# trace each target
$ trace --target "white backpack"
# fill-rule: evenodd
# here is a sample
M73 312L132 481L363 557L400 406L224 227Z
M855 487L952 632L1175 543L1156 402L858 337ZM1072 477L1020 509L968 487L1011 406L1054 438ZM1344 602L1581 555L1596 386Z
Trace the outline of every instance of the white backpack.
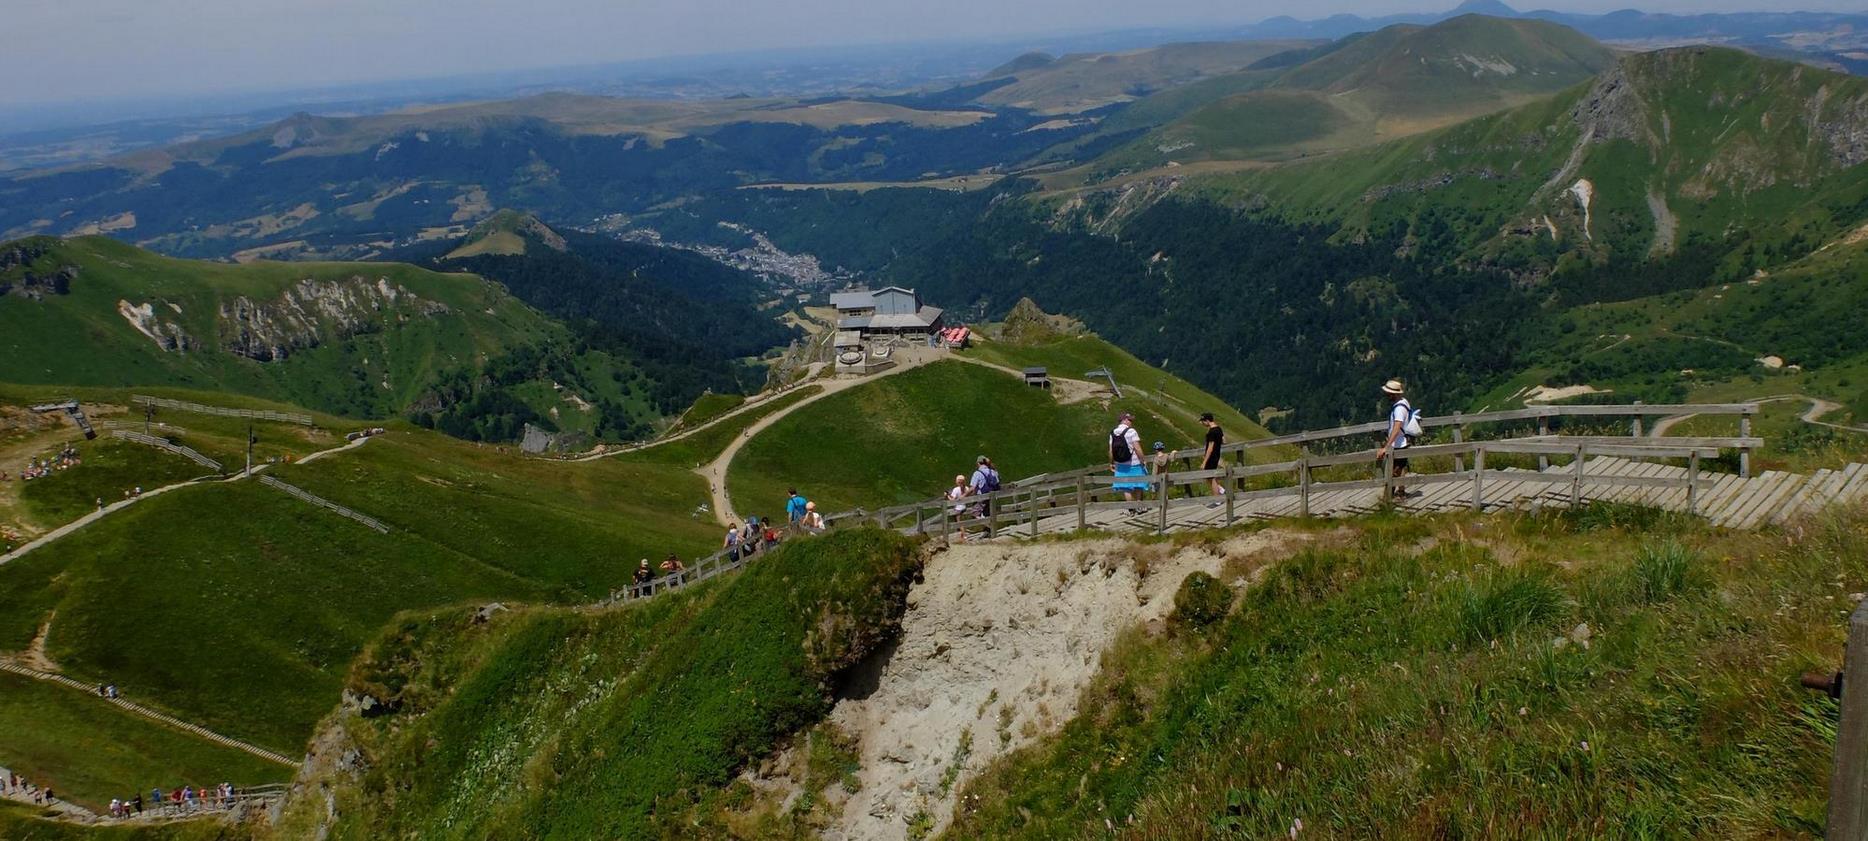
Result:
M1420 437L1425 433L1420 421L1421 417L1421 411L1411 405L1409 401L1404 399L1398 402L1407 407L1407 413L1402 426L1402 433L1410 439Z

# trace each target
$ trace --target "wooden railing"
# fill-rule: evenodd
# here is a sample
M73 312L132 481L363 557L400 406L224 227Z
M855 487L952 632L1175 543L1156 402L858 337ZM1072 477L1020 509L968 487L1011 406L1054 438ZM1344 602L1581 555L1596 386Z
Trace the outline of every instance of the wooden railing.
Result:
M1224 524L1235 523L1241 503L1276 497L1296 498L1298 516L1308 516L1314 495L1345 490L1379 489L1391 497L1397 483L1392 471L1395 454L1366 450L1344 454L1303 456L1295 460L1128 477L1083 473L1016 484L996 493L967 497L957 503L943 498L870 512L856 511L826 519L839 527L864 524L914 533L947 535L959 530L982 529L988 534L1040 534L1040 521L1064 515L1074 516L1074 529L1086 528L1090 514L1107 511L1146 512L1158 530L1167 530L1174 489L1195 489L1218 479L1230 492L1211 500L1225 508ZM1742 438L1646 439L1655 443L1593 437L1562 439L1552 435L1529 438L1410 446L1401 455L1412 460L1452 457L1460 461L1453 471L1410 475L1403 482L1409 489L1451 483L1470 483L1472 509L1480 510L1503 501L1486 495L1488 483L1545 483L1580 505L1590 488L1638 486L1684 491L1688 511L1698 511L1698 497L1710 487L1701 470L1701 461L1717 457L1721 450L1761 446L1761 440ZM1638 459L1675 459L1687 462L1683 476L1610 476L1585 473L1589 458L1604 456ZM1507 471L1487 467L1487 458L1502 455L1570 458L1571 470ZM1316 471L1358 465L1374 468L1372 478L1320 481ZM1106 498L1117 484L1146 486L1138 502ZM1251 490L1247 482L1262 477L1288 477L1288 484Z
M1579 502L1587 485L1633 485L1679 488L1687 492L1689 510L1698 508L1700 461L1717 458L1725 449L1739 452L1739 475L1749 477L1751 453L1764 442L1749 435L1756 404L1660 404L1547 406L1492 412L1421 418L1426 435L1400 455L1412 459L1452 457L1452 472L1408 477L1408 488L1454 482L1472 482L1474 508L1486 507L1485 482L1506 479L1568 485ZM1143 477L1112 478L1104 465L1043 474L1012 482L995 494L967 497L961 516L949 516L955 503L943 497L869 512L861 509L825 518L834 527L870 522L881 527L927 534L979 527L993 534L1021 524L1036 535L1039 520L1071 512L1082 529L1090 512L1137 509L1137 502L1102 500L1112 483L1145 484L1164 530L1172 490L1204 485L1215 479L1234 491L1223 496L1227 524L1234 522L1239 501L1296 494L1301 514L1308 515L1310 496L1326 491L1380 488L1392 494L1392 454L1381 460L1374 448L1327 455L1312 454L1312 445L1358 438L1373 442L1388 430L1388 422L1379 421L1226 444L1220 452L1234 463L1214 470L1181 469ZM1737 416L1739 435L1732 437L1644 438L1644 418L1687 414ZM1686 477L1591 477L1580 472L1588 456L1686 460ZM1552 418L1629 418L1629 436L1551 435ZM1487 454L1536 456L1539 472L1506 474L1484 467ZM1318 483L1315 470L1359 464L1378 468L1375 478ZM1536 423L1535 434L1492 440L1474 439L1475 426ZM1265 476L1289 476L1289 486L1247 490L1245 481ZM1297 450L1298 458L1250 464L1251 453ZM1574 475L1547 473L1551 458L1568 456L1578 467ZM1170 460L1185 465L1205 454L1200 448L1171 451ZM1450 432L1452 443L1431 443L1436 429Z
M262 410L238 409L142 395L133 395L132 401L140 405L203 414L291 423L307 426L313 425L314 421L310 415Z
M189 459L202 466L219 473L223 470L221 463L187 446L175 444L164 439L157 437L122 429L112 431L114 437L159 448Z
M330 501L290 484L269 476L263 476L258 480L263 484L278 489L303 501L331 511L360 523L380 533L388 534L390 528L374 518Z
M1404 481L1409 488L1456 482L1471 483L1471 505L1478 511L1501 501L1486 495L1488 482L1539 482L1567 491L1573 503L1580 503L1591 486L1635 486L1683 490L1689 510L1697 510L1699 496L1708 488L1700 464L1729 449L1741 452L1741 471L1748 471L1749 454L1764 442L1748 435L1756 404L1642 405L1620 406L1556 406L1422 418L1423 428L1450 431L1453 443L1418 443L1404 452L1409 459L1453 458L1453 471L1411 476ZM950 535L959 530L980 529L989 534L1039 534L1043 520L1063 516L1076 531L1087 528L1090 514L1107 511L1147 511L1160 531L1167 529L1173 489L1196 489L1217 478L1230 492L1219 498L1226 524L1237 522L1239 503L1271 497L1296 497L1299 516L1309 516L1311 497L1327 492L1379 488L1391 496L1395 486L1392 471L1394 454L1378 458L1375 449L1312 455L1310 445L1384 433L1388 424L1377 422L1227 444L1221 451L1235 462L1214 470L1179 470L1141 477L1112 477L1103 465L1037 475L1010 482L999 492L952 501L943 497L871 511L860 508L825 516L828 529L873 525L910 533ZM757 556L722 549L692 563L683 571L617 590L601 604L654 595L742 568ZM1739 416L1739 437L1644 438L1643 418L1684 414ZM1684 460L1687 472L1681 477L1597 476L1583 472L1589 457ZM1630 436L1551 435L1551 418L1600 418L1631 417ZM1472 440L1473 427L1537 421L1537 434L1493 440ZM1487 456L1535 456L1541 470L1507 472L1486 467ZM1372 468L1372 478L1320 482L1316 471L1359 465ZM1147 485L1146 502L1108 499L1117 483ZM1257 464L1248 463L1248 453L1286 450L1296 446L1299 457ZM1290 485L1248 490L1247 482L1262 477L1289 477ZM1573 471L1546 472L1550 457L1572 458ZM1193 448L1173 452L1171 457L1184 463L1205 453ZM950 516L955 505L964 506L960 516Z

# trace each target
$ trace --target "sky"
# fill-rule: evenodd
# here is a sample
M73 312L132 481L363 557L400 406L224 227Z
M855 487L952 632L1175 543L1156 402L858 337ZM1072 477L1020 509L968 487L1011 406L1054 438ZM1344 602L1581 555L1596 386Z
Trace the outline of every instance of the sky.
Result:
M875 0L234 0L5 0L0 9L9 36L0 52L0 105L310 88L328 85L763 49L953 40L993 40L1015 36L1147 26L1247 23L1284 13L1309 19L1343 12L1371 15L1439 10L1457 0L1314 0L1296 5L1284 0ZM1516 6L1596 13L1633 6L1652 12L1757 10L1782 5L1781 0L1550 0ZM1815 11L1864 11L1868 0L1795 0L1796 7Z

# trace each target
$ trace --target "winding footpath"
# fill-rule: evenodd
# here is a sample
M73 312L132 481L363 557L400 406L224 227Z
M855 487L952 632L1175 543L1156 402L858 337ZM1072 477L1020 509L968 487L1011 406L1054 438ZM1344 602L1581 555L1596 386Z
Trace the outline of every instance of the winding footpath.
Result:
M952 360L989 368L1022 380L1024 372L1010 367L942 349L917 348L896 349L894 358L899 362L894 366L874 374L840 376L817 382L822 391L760 419L732 441L713 461L694 470L708 482L712 509L720 526L735 524L740 521L727 489L727 478L730 465L739 452L753 437L802 407L839 392L871 383L883 378L933 363ZM1102 386L1086 381L1052 376L1060 401L1066 403L1087 399L1102 390Z
M1762 403L1797 401L1809 402L1809 408L1799 416L1799 420L1807 424L1843 431L1856 432L1868 432L1868 427L1854 426L1821 420L1825 416L1843 408L1842 404L1821 398L1806 395L1792 394L1759 398L1751 402ZM1700 416L1697 414L1685 414L1662 418L1654 424L1648 435L1655 438L1664 437L1677 425Z
M0 556L0 565L4 565L35 550L77 531L107 516L146 499L181 488L210 483L205 477L150 489L135 497L116 501L55 529ZM339 446L309 454L293 463L298 464L308 463L333 454L356 448L371 439L362 437ZM235 482L263 474L271 464L261 464L254 467L250 473L243 472L226 478L212 481Z

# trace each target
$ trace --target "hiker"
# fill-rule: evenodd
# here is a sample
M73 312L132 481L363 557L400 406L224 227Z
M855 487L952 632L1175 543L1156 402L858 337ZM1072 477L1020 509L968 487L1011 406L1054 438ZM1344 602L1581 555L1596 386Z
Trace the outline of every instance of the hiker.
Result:
M979 517L989 516L992 502L990 495L999 491L1001 487L1000 475L989 458L983 454L976 457L976 469L970 478L968 488L970 496L978 496L983 498L975 505L975 515Z
M1146 468L1142 460L1140 436L1134 428L1132 413L1124 412L1119 416L1119 423L1111 432L1109 440L1109 455L1113 474L1117 479L1146 476ZM1132 503L1136 501L1139 493L1147 490L1150 486L1148 482L1120 482L1112 483L1112 489L1122 492L1124 500ZM1128 513L1134 514L1141 513L1141 509L1131 508Z
M729 561L736 562L740 559L740 531L737 523L729 523L723 542L723 548L726 552Z
M131 800L134 814L141 815L144 811L144 801L141 794L137 793Z
M948 511L949 522L958 522L964 518L967 506L963 500L968 494L969 489L967 476L963 474L956 474L953 480L953 486L946 492L945 497L950 504ZM965 537L965 529L960 529L955 532L955 539L964 543Z
M650 567L648 559L642 558L633 577L634 588L638 596L646 595L649 587L654 577L654 573Z
M1165 442L1161 441L1155 441L1152 446L1153 454L1149 466L1151 475L1157 475L1167 472L1171 465L1172 455L1167 449Z
M815 502L806 502L805 513L801 522L806 531L812 533L822 533L825 529L824 518L817 512Z
M1223 431L1210 411L1200 415L1200 422L1206 429L1201 470L1211 471L1220 469L1222 451L1225 441ZM1219 476L1209 477L1210 491L1215 498L1222 497L1226 494L1225 484ZM1219 508L1223 503L1217 500L1208 504L1208 508Z
M799 529L806 510L807 500L794 488L788 488L788 495L786 503L787 520L789 529L795 531Z
M1419 414L1406 398L1404 384L1398 379L1390 379L1381 388L1382 393L1391 401L1387 414L1388 426L1383 443L1376 454L1378 460L1387 458L1391 452L1395 454L1392 471L1394 498L1418 497L1420 492L1408 493L1401 481L1408 469L1408 459L1400 455L1410 444L1409 438L1420 435Z
M741 541L742 551L748 556L755 554L760 550L762 532L759 527L757 515L749 515L746 521Z
M764 525L764 531L762 537L762 543L767 548L777 545L781 540L783 536L781 532L774 526L769 518L761 518Z
M670 553L660 565L661 572L665 575L674 576L675 583L680 584L684 577L685 567L676 554Z

